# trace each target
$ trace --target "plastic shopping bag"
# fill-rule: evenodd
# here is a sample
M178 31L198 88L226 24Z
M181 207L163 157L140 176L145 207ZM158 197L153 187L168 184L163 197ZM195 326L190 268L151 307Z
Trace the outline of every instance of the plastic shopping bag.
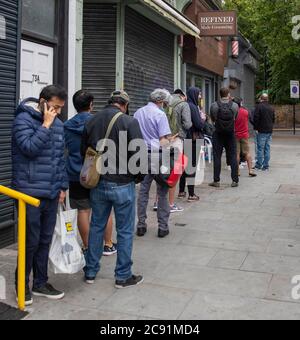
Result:
M49 256L50 264L55 274L73 274L77 273L84 268L86 264L85 259L80 246L78 242L77 235L78 231L77 222L77 210L68 210L64 211L61 209L58 214L57 218L57 222Z

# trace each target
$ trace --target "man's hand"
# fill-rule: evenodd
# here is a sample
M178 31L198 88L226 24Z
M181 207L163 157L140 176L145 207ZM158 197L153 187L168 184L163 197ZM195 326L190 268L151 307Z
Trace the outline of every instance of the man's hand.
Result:
M52 125L57 116L57 114L54 108L52 106L49 110L47 104L48 103L44 103L44 120L43 127L49 129Z
M169 137L169 142L172 143L173 142L178 138L179 134L178 132L176 135Z
M62 191L60 193L59 200L59 204L65 203L64 202L66 198L66 192Z

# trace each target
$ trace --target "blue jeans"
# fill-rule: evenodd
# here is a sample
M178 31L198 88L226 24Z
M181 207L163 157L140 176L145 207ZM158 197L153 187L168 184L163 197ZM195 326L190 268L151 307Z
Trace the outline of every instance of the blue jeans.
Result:
M118 248L117 263L115 271L116 280L121 281L125 281L132 276L131 268L133 263L132 260L132 253L135 223L135 207L136 201L135 182L126 185L122 185L101 180L97 188L93 189L91 193L92 218L90 227L89 244L86 258L87 262L85 270L86 277L94 278L100 270L100 262L103 251L103 239L107 223L113 207L115 213Z
M258 133L257 140L257 160L256 167L260 169L262 168L265 169L269 169L269 164L271 157L271 148L272 134L270 133L267 134L263 133Z

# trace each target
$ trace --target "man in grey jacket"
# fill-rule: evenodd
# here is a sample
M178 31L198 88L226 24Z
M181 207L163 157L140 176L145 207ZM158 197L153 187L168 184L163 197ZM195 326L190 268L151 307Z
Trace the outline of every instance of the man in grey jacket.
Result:
M187 98L185 93L181 89L177 89L172 96L170 100L170 108L171 112L169 117L170 123L170 127L173 135L178 135L178 139L175 141L174 146L179 146L182 152L183 146L184 141L188 136L188 134L193 125L192 122L190 106L187 102ZM182 212L184 209L175 203L176 187L170 189L169 193L169 197L171 213Z
M170 107L172 111L170 119L170 125L173 135L178 134L178 137L183 140L187 138L188 131L191 129L192 125L191 113L190 108L187 102L187 99L185 94L182 90L178 89L174 93L170 101Z

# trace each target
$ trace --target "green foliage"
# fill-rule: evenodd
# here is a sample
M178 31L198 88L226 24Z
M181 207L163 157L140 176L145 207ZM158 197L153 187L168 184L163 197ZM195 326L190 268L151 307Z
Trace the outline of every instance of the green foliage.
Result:
M224 8L229 9L234 9L238 11L239 19L239 29L250 41L263 57L258 82L258 89L262 90L264 82L264 68L266 64L268 78L268 88L274 103L290 103L290 80L300 80L300 41L293 40L292 33L293 26L292 19L295 15L300 15L300 0L225 0ZM266 63L264 60L266 54Z

